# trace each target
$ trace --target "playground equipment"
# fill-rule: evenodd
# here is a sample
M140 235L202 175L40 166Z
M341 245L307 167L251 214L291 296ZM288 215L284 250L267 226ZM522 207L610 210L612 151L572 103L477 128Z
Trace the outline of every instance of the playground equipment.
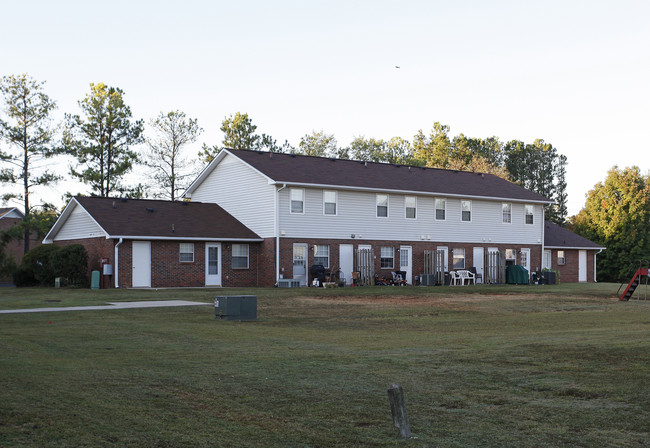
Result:
M620 297L619 301L627 301L632 298L639 285L645 284L645 291L644 300L648 300L648 290L649 268L650 263L646 260L638 260L638 268L623 293ZM640 290L636 298L640 300ZM619 292L623 285L623 283L619 288Z

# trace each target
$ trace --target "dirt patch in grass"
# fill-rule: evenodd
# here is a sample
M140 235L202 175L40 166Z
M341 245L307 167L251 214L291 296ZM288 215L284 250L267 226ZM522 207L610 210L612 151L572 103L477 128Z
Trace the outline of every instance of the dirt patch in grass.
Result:
M296 297L297 300L303 303L326 304L339 304L385 306L390 307L398 305L402 306L406 305L411 306L438 306L442 304L475 302L478 303L486 301L519 301L523 300L530 301L542 300L546 297L542 295L516 296L504 294L500 295L490 295L475 294L471 295L427 296L408 296L404 295L378 296L371 297L365 296L323 297Z

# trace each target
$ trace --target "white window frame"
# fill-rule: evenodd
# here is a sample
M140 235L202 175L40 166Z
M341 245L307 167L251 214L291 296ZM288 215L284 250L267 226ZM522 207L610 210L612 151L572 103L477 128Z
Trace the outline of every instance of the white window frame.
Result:
M305 214L305 189L299 188L290 188L289 197L289 210L290 214ZM293 202L300 202L302 206L300 212L296 211L293 211ZM294 193L300 193L302 199L294 199Z
M560 265L566 265L566 252L563 250L558 250L557 253L557 264Z
M249 244L232 244L231 250L231 254L232 258L231 261L231 265L232 269L249 269L250 265L249 260L250 262L250 249ZM245 257L246 262L246 266L235 266L235 259L244 259ZM236 247L240 249L245 248L246 255L240 254L235 254Z
M526 204L524 207L524 223L527 225L533 225L534 223L534 205ZM528 217L530 217L530 222L528 222Z
M512 222L512 203L502 203L502 223L505 224L511 224Z
M338 212L338 192L333 190L323 190L323 215L330 216L337 216ZM334 204L334 213L328 213L327 210L327 204ZM325 197L329 194L333 194L334 196L334 201L327 201Z
M434 219L437 221L445 221L446 219L446 208L447 200L444 198L436 198L434 202ZM438 213L437 215L438 210L443 210L442 211L443 216L442 218L438 218ZM442 205L442 208L440 209L438 207L439 201Z
M513 248L509 248L504 250L504 256L505 260L514 260L516 264L517 256L517 250ZM509 258L509 251L511 256Z
M404 199L405 215L405 219L417 219L417 197L415 196L405 196ZM412 208L414 216L409 218L408 213L408 209L409 209ZM410 208L408 204L410 198L413 202L413 206L411 207Z
M179 246L179 262L184 263L193 263L194 261L194 243L180 243ZM187 254L191 254L191 259L183 259L183 255L189 255Z
M465 261L466 259L465 248L453 248L452 251L452 266L454 270L459 269L465 269L466 264ZM456 263L460 261L458 260L462 260L462 266L456 266Z
M326 268L330 267L330 245L314 245L314 264L322 264ZM326 259L326 263L318 263L317 258Z
M388 218L389 216L389 195L387 194L378 194L380 193L376 194L376 217L379 218ZM379 208L381 207L385 207L386 209L386 216L380 216L379 213ZM385 199L386 205L380 205L380 196L381 198L385 197Z
M380 269L394 269L395 263L395 252L393 247L384 246L380 248ZM391 262L390 266L384 266L384 260L390 260ZM388 250L390 250L390 255L387 254ZM386 249L386 254L384 253Z
M461 200L460 202L461 218L461 222L472 222L472 201L470 200ZM469 204L469 211L468 209L469 215L469 220L465 220L463 217L463 213L464 213L463 207L465 204Z

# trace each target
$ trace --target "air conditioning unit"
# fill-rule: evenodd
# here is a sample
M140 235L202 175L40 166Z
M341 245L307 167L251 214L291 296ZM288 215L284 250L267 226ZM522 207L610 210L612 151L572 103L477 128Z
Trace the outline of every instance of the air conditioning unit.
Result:
M299 288L300 286L300 282L299 280L289 279L279 279L278 282L278 287L281 288Z
M422 274L420 277L420 285L423 286L435 286L436 284L436 275L434 274Z

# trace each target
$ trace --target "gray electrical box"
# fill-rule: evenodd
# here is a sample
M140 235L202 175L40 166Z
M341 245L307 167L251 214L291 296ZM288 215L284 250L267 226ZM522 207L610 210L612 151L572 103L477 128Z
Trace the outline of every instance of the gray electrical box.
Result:
M250 295L242 295L240 296L219 296L215 297L215 315L218 319L242 321L257 321L257 297Z

